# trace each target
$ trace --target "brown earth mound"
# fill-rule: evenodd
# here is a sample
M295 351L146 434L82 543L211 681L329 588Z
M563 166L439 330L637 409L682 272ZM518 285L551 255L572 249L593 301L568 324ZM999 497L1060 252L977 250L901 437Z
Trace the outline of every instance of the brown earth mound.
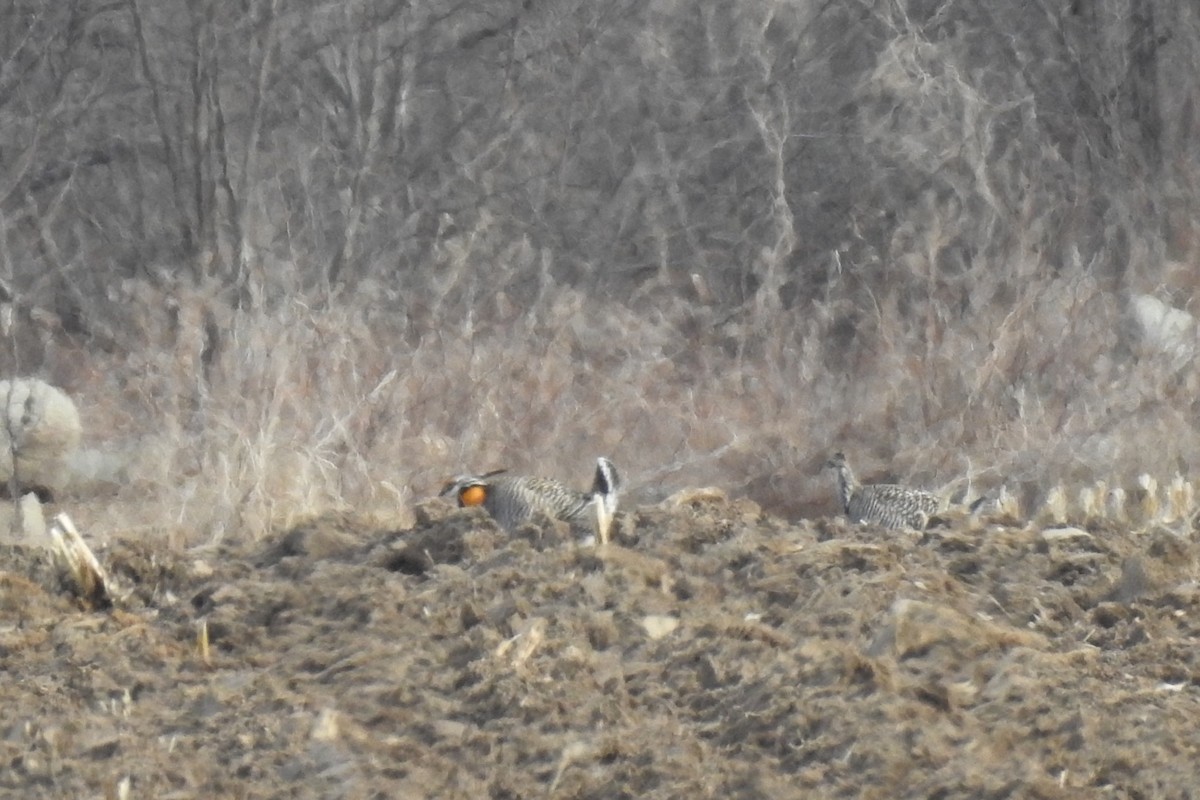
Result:
M1176 534L950 525L919 536L821 521L794 525L763 516L750 502L713 498L670 509L642 509L622 518L617 543L602 551L575 545L553 524L504 535L482 512L429 505L413 530L390 532L343 515L318 518L266 542L186 555L142 542L121 542L97 553L124 594L112 610L82 609L41 550L9 546L0 555L0 794L25 798L169 798L484 798L875 797L1002 798L1191 797L1200 785L1200 597L1197 544ZM197 647L203 621L209 641L207 661Z

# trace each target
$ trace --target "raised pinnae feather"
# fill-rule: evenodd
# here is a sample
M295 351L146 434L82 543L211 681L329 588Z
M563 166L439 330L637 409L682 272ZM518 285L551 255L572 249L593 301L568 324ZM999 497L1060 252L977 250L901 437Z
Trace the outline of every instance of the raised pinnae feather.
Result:
M621 478L612 462L602 457L597 460L597 467L591 491L587 492L576 490L552 478L528 476L495 476L504 471L498 471L481 475L466 475L457 477L442 490L442 495L454 494L462 506L462 491L473 486L482 486L487 490L483 506L502 528L511 532L538 514L563 521L580 528L594 524L595 519L611 520L617 509L617 499L621 486ZM603 538L608 531L599 531ZM598 509L604 512L598 516Z

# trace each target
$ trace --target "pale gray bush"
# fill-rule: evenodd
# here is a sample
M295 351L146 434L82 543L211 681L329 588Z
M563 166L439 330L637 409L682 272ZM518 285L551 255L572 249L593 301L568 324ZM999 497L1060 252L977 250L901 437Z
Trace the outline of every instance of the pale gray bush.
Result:
M15 478L18 494L31 491L52 496L60 494L71 481L70 461L80 441L82 430L79 413L73 401L63 391L37 378L23 378L12 380L0 380L0 408L3 414L0 430L0 483L7 484Z

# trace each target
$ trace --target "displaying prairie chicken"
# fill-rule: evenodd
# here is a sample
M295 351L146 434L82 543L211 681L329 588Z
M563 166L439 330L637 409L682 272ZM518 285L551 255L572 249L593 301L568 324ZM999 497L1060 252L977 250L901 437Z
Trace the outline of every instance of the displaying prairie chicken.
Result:
M575 490L554 479L538 477L504 475L505 470L498 470L479 475L461 475L448 482L440 492L441 496L454 495L460 507L482 505L501 527L511 532L538 513L567 522L575 529L593 528L599 543L607 543L618 504L618 495L622 487L621 478L614 464L607 458L599 457L590 493Z
M838 452L822 466L835 471L840 500L844 512L851 522L869 522L888 528L912 528L923 531L930 516L939 510L940 504L939 498L932 493L893 484L881 484L863 485L858 482L842 453Z

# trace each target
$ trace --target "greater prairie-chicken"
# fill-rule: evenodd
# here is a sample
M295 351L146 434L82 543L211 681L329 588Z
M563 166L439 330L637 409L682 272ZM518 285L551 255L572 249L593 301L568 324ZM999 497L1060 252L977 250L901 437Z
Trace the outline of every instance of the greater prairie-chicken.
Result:
M842 510L851 522L865 522L877 524L887 528L909 528L924 530L930 516L939 511L940 503L938 497L929 492L893 484L877 484L863 485L858 482L842 453L838 452L822 466L835 471Z
M599 457L592 486L588 492L576 490L554 479L538 477L505 475L505 469L478 475L461 475L448 482L440 493L441 497L454 495L460 507L483 506L502 528L510 532L529 520L537 513L569 523L575 529L587 530L592 527L600 544L607 542L618 505L618 495L622 487L621 478L614 464L607 458Z

